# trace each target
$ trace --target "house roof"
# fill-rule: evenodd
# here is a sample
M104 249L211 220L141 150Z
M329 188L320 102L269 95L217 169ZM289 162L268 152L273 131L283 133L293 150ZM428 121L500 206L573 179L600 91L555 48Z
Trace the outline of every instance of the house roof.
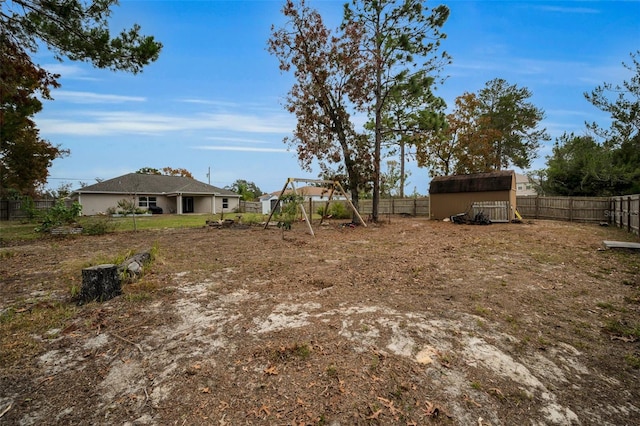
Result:
M76 193L97 193L130 194L134 193L145 194L173 194L178 193L187 194L201 194L233 196L239 196L238 194L228 190L219 188L190 178L178 176L154 175L130 173L125 175L100 182L93 185L87 186L74 191Z
M500 191L511 190L515 188L513 186L515 171L494 171L496 172L480 173L464 175L440 176L436 177L431 180L429 192L433 194L473 192Z
M328 198L331 193L331 189L326 187L310 186L305 186L296 188L296 194L307 197L326 197ZM271 197L277 197L281 195L281 191L276 191L267 195L267 200ZM333 194L334 197L342 197L342 194L336 190ZM293 193L292 189L288 188L284 192L285 194L289 194Z

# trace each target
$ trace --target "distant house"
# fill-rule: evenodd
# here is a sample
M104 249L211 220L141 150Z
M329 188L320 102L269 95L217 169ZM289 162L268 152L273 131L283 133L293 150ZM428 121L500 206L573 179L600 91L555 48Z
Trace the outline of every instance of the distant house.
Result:
M186 177L131 173L122 176L107 180L75 190L71 195L72 199L79 202L82 206L83 215L93 215L104 213L110 208L115 208L121 199L133 199L138 207L142 209L152 209L159 206L166 213L184 214L189 213L211 213L230 212L236 210L239 205L240 195L228 190L223 189Z
M534 196L538 195L533 183L529 177L525 175L520 174L516 174L516 196Z
M296 193L303 197L303 202L315 202L328 201L329 195L331 194L331 190L325 187L309 186L303 186L305 187L296 188ZM262 206L262 214L269 214L275 206L278 199L280 197L281 191L277 191L269 194L265 194L259 198ZM339 200L347 200L344 196L337 191L335 191L332 196L332 201ZM285 190L285 195L294 192L290 189Z
M474 214L476 210L480 210L487 214L492 221L509 221L514 219L516 206L516 179L514 171L496 171L494 172L436 177L431 180L429 192L430 196L430 218L441 220L460 213Z

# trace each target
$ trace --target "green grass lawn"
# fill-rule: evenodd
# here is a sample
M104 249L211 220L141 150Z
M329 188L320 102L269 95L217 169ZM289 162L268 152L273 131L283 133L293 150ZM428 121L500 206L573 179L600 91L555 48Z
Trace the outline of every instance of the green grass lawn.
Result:
M135 221L135 230L204 227L207 220L221 220L220 214L191 214L185 215L164 214L149 216L136 216ZM35 231L39 224L37 221L26 223L19 221L1 221L0 226L0 247L3 242L31 240L41 238L44 234ZM134 230L134 221L132 217L116 217L94 216L92 217L78 217L78 223L85 228L85 231L95 224L103 224L109 232L122 232ZM227 213L221 218L237 220L240 215L243 223L259 223L266 220L267 216L259 214L246 214Z

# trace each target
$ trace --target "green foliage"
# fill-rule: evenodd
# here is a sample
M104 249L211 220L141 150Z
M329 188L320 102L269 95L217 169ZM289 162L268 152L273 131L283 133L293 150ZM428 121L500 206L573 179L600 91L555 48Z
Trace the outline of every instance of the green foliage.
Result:
M300 204L303 202L303 197L295 194L288 194L281 197L280 206L280 210L276 217L278 227L284 230L291 230L293 222L298 218Z
M16 42L5 34L2 13L0 16L0 77L0 197L7 197L13 194L35 196L37 188L45 184L52 161L69 153L53 145L40 137L33 118L35 114L42 110L42 99L50 99L50 88L60 87L56 80L57 76L49 73L40 67L32 63L29 57ZM3 9L5 3L1 2Z
M358 100L367 106L373 125L373 149L372 153L373 175L373 190L372 217L375 222L378 217L378 206L380 194L382 145L384 140L395 139L400 145L412 141L410 137L415 131L421 110L432 111L442 109L443 101L433 95L432 88L440 70L451 61L447 52L438 53L441 42L446 36L441 30L449 15L449 7L442 5L429 9L422 0L393 0L363 1L353 0L350 4L346 4L342 29L354 25L362 29L364 33L360 43L360 50L366 75Z
M116 224L110 216L95 216L87 219L83 224L83 233L89 235L102 235L113 232L116 228Z
M586 136L563 135L555 144L551 156L547 157L547 168L542 186L549 195L569 195L602 196L634 194L640 192L640 113L640 63L638 51L631 54L632 64L622 64L625 68L635 74L631 78L620 85L605 83L585 95L586 99L599 109L610 114L612 121L610 129L603 129L595 123L587 123L588 129L596 136L601 138L603 142L598 142L594 137Z
M498 170L507 168L511 165L524 169L529 168L532 159L536 157L541 140L550 140L545 129L537 130L538 125L544 117L544 111L527 101L532 97L532 92L527 88L520 88L515 85L510 85L503 79L495 79L486 83L485 88L478 92L481 107L480 114L487 119L482 124L494 131L495 135L492 144L495 161L494 168Z
M260 197L263 193L259 187L255 183L246 181L247 180L238 179L231 185L224 188L240 195L243 201L251 201L255 200Z
M327 211L327 215L335 219L346 219L351 218L351 213L344 203L340 202L332 202L329 206L329 210ZM324 214L324 206L319 206L316 213L321 216Z
M608 196L640 192L640 160L633 166L634 161L626 162L618 159L624 155L619 148L615 148L608 144L601 144L589 136L576 136L572 134L564 134L555 142L551 156L547 156L547 166L541 186L545 194L567 196ZM640 153L635 155L640 159ZM633 158L633 153L629 153Z
M146 213L146 210L139 208L136 204L135 199L129 199L123 198L117 202L117 208L116 213L119 214L127 215L142 214Z
M21 209L27 216L28 221L32 221L36 219L40 216L42 212L35 207L34 199L29 196L24 196L21 201Z
M0 124L0 198L13 189L23 195L34 195L38 187L46 184L49 168L54 160L70 153L42 139L32 117L42 109L41 99L51 99L50 88L57 88L59 75L50 73L38 65L30 58L30 54L36 54L42 46L52 51L58 61L65 57L72 60L87 61L97 67L139 73L144 66L157 59L162 46L151 37L141 35L139 26L135 24L115 37L110 31L108 19L117 0L86 1L82 0L48 1L42 0L21 0L17 1L0 1L0 106Z
M26 51L37 52L38 48L44 45L55 53L58 60L65 56L72 60L87 61L97 67L139 73L144 66L157 59L162 46L151 37L141 35L139 26L135 24L128 30L124 30L117 36L111 35L108 19L112 12L112 7L118 3L114 0L87 1L77 0L53 1L33 0L3 2L0 17L0 27L20 43L22 49Z
M38 232L50 232L52 228L64 225L70 225L75 223L82 210L82 206L77 202L75 202L68 208L63 200L57 200L53 207L48 210L40 226L35 230Z

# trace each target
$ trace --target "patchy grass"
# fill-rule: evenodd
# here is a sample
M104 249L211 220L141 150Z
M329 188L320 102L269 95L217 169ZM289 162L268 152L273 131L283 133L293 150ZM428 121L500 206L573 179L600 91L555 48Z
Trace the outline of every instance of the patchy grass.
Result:
M40 352L44 339L56 337L69 323L70 319L74 318L77 313L78 309L74 304L60 301L48 300L49 301L27 302L15 305L3 310L0 316L0 365L10 366L22 360L26 354L32 354Z
M0 221L0 246L17 241L25 241L34 240L42 237L43 236L35 231L36 225L35 223L22 223L15 221Z

